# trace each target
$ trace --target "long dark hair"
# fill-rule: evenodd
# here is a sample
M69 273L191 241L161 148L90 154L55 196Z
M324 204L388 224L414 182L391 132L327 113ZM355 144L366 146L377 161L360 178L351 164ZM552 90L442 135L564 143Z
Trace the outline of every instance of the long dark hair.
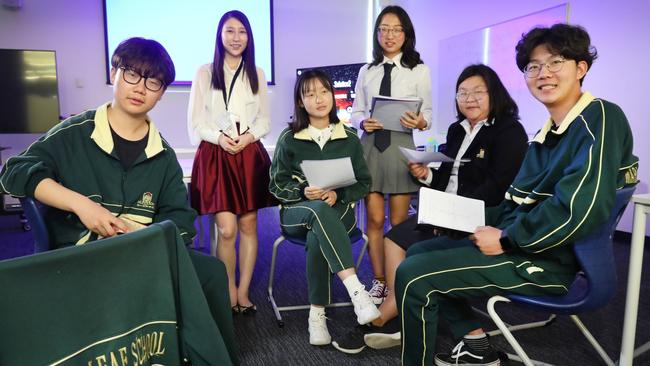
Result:
M295 134L296 133L308 127L310 122L308 114L302 102L302 97L309 89L314 81L318 80L332 95L332 107L329 113L329 117L330 123L338 123L339 121L336 110L336 103L334 97L334 91L333 84L329 76L323 71L319 69L312 69L305 71L297 78L294 90L294 110L293 121L289 123L289 126Z
M384 57L383 50L378 39L378 33L380 24L383 16L390 13L396 15L400 21L405 37L404 43L401 49L402 54L401 62L402 66L412 69L419 64L423 63L419 53L415 50L416 38L414 28L410 18L407 13L402 7L394 5L386 7L381 11L376 20L374 25L373 42L373 61L369 66L374 66L378 65L382 62Z
M259 84L255 61L254 42L252 30L249 22L245 14L235 9L224 14L221 18L218 25L216 37L214 57L212 65L212 88L220 90L225 90L225 85L223 68L225 52L222 40L222 29L226 21L231 18L235 18L243 24L247 33L247 45L242 55L242 61L244 64L244 75L248 78L253 94L257 94L259 88Z
M507 119L519 120L519 110L517 105L510 95L498 76L492 68L483 64L475 64L466 67L459 76L456 85L456 92L458 92L459 85L468 78L475 76L481 77L486 84L489 97L489 108L488 121L494 120L496 122ZM456 100L457 118L459 122L467 118L461 112Z

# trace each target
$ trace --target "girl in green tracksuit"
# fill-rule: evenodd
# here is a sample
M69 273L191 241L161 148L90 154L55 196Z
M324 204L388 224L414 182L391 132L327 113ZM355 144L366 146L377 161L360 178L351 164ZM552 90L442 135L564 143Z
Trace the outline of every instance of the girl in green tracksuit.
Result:
M294 121L280 134L271 167L269 190L281 202L280 219L283 232L290 236L306 239L307 263L306 267L311 308L309 318L310 343L314 345L326 345L332 341L327 328L324 307L331 302L330 285L331 273L336 273L349 292L359 324L365 324L378 317L379 313L365 289L356 276L348 233L357 225L353 206L368 193L371 180L356 131L340 122L336 114L332 82L326 74L319 70L310 70L303 73L297 80L294 92ZM299 165L305 160L320 160L341 158L350 157L357 182L348 186L332 190L309 185Z

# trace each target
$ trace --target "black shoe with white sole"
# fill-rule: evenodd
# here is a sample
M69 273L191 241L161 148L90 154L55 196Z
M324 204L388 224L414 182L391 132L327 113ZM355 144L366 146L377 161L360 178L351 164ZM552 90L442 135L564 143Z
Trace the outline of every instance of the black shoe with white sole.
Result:
M401 343L401 328L399 319L395 318L388 322L382 327L374 327L364 335L364 340L366 345L374 349L382 349L399 346Z
M504 365L506 360L502 360L502 356L508 357L504 355L502 355L489 345L486 350L478 351L474 350L462 340L452 349L452 351L448 354L435 354L435 366L454 366L458 365L469 366L497 366Z
M338 350L345 353L352 354L356 354L361 352L366 346L364 342L364 335L371 329L372 325L357 325L341 337L339 337L331 342L332 346Z

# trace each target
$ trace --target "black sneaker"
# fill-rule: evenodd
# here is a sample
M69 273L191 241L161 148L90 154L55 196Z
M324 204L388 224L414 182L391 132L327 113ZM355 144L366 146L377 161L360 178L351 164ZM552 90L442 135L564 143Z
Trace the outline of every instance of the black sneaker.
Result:
M382 327L375 327L366 333L364 340L366 345L374 349L382 349L399 346L401 343L401 326L398 318L394 318L388 322Z
M454 366L458 365L473 366L499 366L503 364L499 353L490 346L486 350L479 352L474 350L462 340L452 349L451 354L435 354L435 366Z
M339 337L331 342L332 346L338 350L345 353L352 354L356 354L361 352L366 346L364 342L364 336L367 332L371 330L372 325L357 325L348 332L348 333L341 337Z

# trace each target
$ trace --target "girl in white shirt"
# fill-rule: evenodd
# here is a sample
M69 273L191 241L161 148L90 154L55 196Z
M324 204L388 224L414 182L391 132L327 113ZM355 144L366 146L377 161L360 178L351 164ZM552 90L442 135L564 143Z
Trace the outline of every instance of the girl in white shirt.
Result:
M367 221L367 233L369 240L369 253L375 278L370 294L376 304L380 304L385 296L384 261L383 241L385 212L384 195L389 194L390 223L393 227L407 219L411 195L419 189L417 183L411 178L406 159L399 150L399 146L414 149L412 129L424 130L430 127L432 111L431 84L429 68L423 64L419 54L415 49L415 34L413 25L406 11L398 6L386 6L379 15L374 25L375 35L373 45L373 61L360 69L355 90L356 94L351 119L364 132L361 140L369 170L372 176L372 186L366 199ZM395 97L419 97L424 101L419 114L408 112L401 117L399 123L409 131L403 132L383 130L383 123L389 121L380 121L370 117L372 98L380 94ZM389 135L387 147L380 147L379 139L386 139L382 134Z
M188 125L190 138L194 144L200 142L194 161L190 191L192 206L201 214L215 214L218 228L218 240L217 255L225 264L228 272L230 297L233 313L253 314L257 308L250 300L248 292L257 255L257 209L276 204L268 189L270 160L267 152L259 139L268 133L270 127L266 81L263 71L255 66L253 34L247 17L239 11L230 11L223 15L218 25L214 61L210 64L200 66L192 83L188 112ZM238 231L240 236L239 268L240 272L239 286L235 282L236 257L235 242Z

